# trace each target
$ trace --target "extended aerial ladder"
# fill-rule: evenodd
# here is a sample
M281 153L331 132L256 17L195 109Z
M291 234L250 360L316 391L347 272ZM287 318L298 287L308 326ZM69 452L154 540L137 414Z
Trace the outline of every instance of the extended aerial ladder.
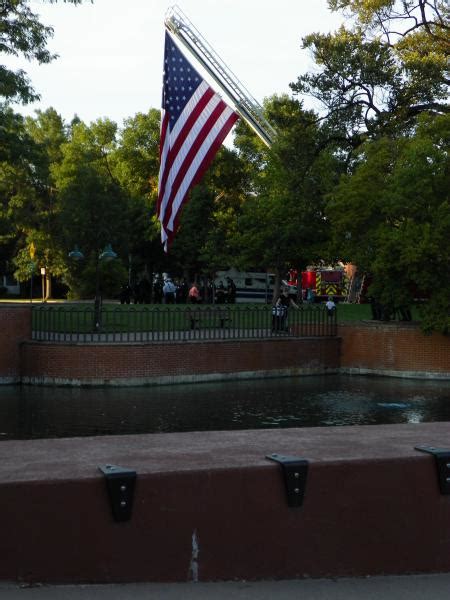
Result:
M165 19L165 26L172 35L183 44L214 80L231 102L235 111L241 116L262 140L266 145L270 147L275 137L276 133L274 129L264 116L262 107L249 92L208 43L176 4L168 9Z
M351 278L348 287L347 296L344 302L351 303L361 304L362 294L364 289L366 276L357 272Z

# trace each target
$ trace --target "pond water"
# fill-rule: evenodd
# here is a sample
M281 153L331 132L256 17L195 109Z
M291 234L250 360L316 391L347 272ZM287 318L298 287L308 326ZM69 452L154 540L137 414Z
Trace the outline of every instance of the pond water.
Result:
M450 420L450 381L428 381L373 377L329 375L304 377L221 382L153 387L117 388L87 388L20 386L0 386L0 440L194 431L350 425L409 423Z

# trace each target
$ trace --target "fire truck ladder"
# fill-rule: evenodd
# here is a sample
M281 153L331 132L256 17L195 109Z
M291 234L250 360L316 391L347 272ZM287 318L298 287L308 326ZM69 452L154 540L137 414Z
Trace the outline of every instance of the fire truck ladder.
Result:
M350 279L349 284L348 282L347 292L345 300L346 303L352 303L355 297L355 276L353 275Z
M236 111L248 124L262 140L266 145L270 147L276 135L275 130L265 118L263 114L263 110L259 103L254 99L248 91L212 48L177 5L168 8L165 19L165 28L181 42L205 69L231 101Z
M361 296L363 291L365 280L365 275L359 275L357 272L351 279L348 288L346 299L346 303L354 303L359 304L361 301Z
M356 297L356 303L359 304L361 303L362 292L363 292L365 281L365 274L361 276L359 289L358 289Z

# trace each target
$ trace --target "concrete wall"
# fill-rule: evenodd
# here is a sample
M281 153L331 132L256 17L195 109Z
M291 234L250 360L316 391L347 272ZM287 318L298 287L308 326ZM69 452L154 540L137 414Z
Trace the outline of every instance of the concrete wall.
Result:
M440 496L434 457L413 450L416 444L428 443L443 447L448 446L450 423L415 425L350 427L171 434L4 442L0 443L0 556L0 580L36 582L205 581L240 579L329 577L450 571L450 496ZM131 520L117 523L113 519L104 479L97 465L114 464L138 471ZM273 453L290 455L310 461L303 507L288 508L280 466L264 457Z

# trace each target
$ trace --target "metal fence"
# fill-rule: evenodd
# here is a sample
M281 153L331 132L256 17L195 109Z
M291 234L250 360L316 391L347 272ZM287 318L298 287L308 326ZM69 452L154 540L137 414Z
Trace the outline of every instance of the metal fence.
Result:
M113 343L152 342L190 340L213 340L298 337L335 336L337 331L336 322L336 311L329 313L324 305L301 305L299 309L290 308L287 314L280 314L270 306L216 305L180 307L176 306L105 305L101 308L100 315L96 314L92 305L74 305L52 306L44 305L32 308L32 339L40 341L93 343L98 342Z

